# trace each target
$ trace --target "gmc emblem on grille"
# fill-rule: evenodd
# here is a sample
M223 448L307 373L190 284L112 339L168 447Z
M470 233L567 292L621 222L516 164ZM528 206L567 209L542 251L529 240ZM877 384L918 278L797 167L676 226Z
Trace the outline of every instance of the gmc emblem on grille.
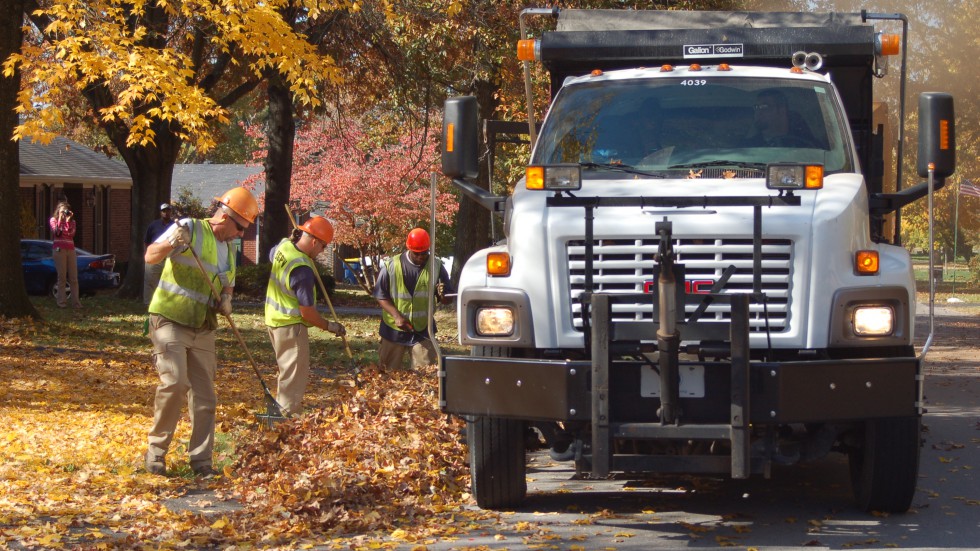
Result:
M709 294L711 289L715 282L712 280L685 280L685 294ZM643 285L643 293L651 293L656 283L655 281L646 281Z

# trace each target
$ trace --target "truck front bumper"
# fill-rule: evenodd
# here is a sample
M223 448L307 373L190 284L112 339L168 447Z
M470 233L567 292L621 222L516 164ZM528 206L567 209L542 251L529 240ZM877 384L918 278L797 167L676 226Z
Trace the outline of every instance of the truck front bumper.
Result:
M920 411L919 390L919 360L915 357L860 359L749 363L748 418L754 424L831 422L917 415ZM555 361L488 357L443 357L440 373L441 409L448 413L534 420L569 421L575 420L590 421L592 416L592 367L589 361ZM731 396L726 388L702 397Z

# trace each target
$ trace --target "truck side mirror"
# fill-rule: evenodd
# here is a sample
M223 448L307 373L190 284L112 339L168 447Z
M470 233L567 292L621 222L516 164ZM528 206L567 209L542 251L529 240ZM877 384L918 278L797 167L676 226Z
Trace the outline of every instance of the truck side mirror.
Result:
M949 94L936 92L926 92L919 95L919 121L918 144L917 171L920 177L928 177L928 163L934 163L935 177L944 178L951 176L955 171L955 126L953 97Z
M445 100L443 130L442 173L450 178L475 179L479 172L477 147L478 141L478 105L475 97L471 96L463 96Z

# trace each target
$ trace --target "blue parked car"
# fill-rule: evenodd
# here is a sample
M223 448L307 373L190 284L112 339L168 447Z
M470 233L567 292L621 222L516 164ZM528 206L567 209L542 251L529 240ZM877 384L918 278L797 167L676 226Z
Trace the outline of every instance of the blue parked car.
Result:
M23 271L28 293L37 295L54 294L57 281L57 273L52 256L53 246L52 241L46 240L22 239L19 244ZM91 295L98 289L106 289L118 287L120 283L120 274L114 271L116 257L112 254L97 255L76 247L79 286L82 296Z

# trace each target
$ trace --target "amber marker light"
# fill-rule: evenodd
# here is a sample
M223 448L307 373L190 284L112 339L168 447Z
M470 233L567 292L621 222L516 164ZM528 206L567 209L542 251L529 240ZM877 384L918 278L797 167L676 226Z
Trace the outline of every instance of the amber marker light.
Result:
M671 72L674 70L673 66L668 64L665 64L661 66L661 72Z
M487 257L487 272L489 275L498 277L510 275L511 267L511 259L508 252L490 252Z
M702 69L701 65L696 63L690 65L689 70L694 71L701 71Z
M454 129L455 125L452 123L448 123L446 133L446 152L454 152Z
M900 52L900 36L896 34L881 34L879 39L880 41L880 54L885 56L896 55Z
M528 166L526 169L526 178L525 180L526 188L530 190L540 190L544 189L544 167L540 166Z
M942 119L939 121L940 137L940 150L947 150L950 148L949 139L949 120Z
M879 269L879 255L877 251L871 250L858 250L855 256L855 264L858 275L874 275L878 273Z
M822 165L807 165L805 169L805 189L823 189L823 184L824 171Z
M721 71L731 71L731 69L730 65L726 63L723 63L718 66L718 70Z
M517 44L517 56L519 61L533 61L535 58L534 52L535 52L536 41L532 39L527 39L525 40L519 40Z
M595 77L603 75L603 71L600 69L595 69L591 71L590 75Z

